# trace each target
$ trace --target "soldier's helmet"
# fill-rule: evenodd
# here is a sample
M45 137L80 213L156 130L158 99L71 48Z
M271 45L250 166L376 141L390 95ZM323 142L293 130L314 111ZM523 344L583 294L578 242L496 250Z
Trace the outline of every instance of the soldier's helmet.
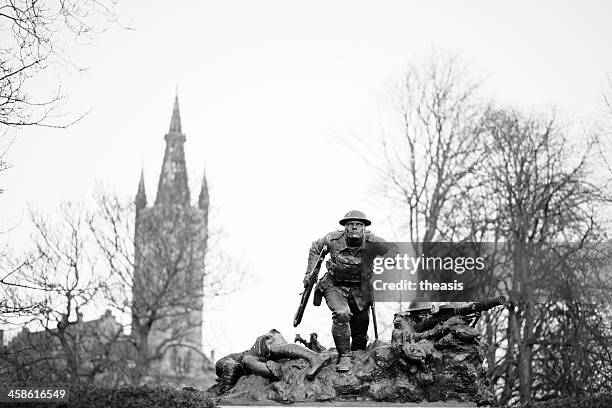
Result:
M348 221L359 221L363 222L365 226L367 226L371 225L371 222L363 212L356 210L352 210L348 212L347 212L343 218L339 221L340 225L344 226Z

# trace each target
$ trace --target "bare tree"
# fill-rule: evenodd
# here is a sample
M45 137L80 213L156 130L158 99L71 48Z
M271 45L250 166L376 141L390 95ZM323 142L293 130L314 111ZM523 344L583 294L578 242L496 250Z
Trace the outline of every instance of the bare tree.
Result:
M26 330L7 351L6 361L16 361L25 358L24 365L40 366L39 361L57 361L51 367L55 368L55 379L77 381L84 377L92 377L108 368L108 362L103 359L91 359L92 354L101 354L101 349L112 347L119 339L122 331L116 326L100 331L98 327L88 327L81 316L88 310L93 311L99 306L106 284L105 275L96 265L96 258L86 226L86 213L82 206L64 203L61 208L60 220L55 222L36 214L31 215L34 227L33 246L23 257L24 261L12 263L11 268L3 277L3 287L12 289L13 303L3 309L21 323L43 330L32 332Z
M178 206L167 206L159 222L143 223L140 228L135 228L134 221L136 217L133 204L124 202L115 195L99 190L97 195L98 209L90 220L89 224L111 273L107 296L114 308L131 317L130 327L133 345L136 351L135 365L132 375L132 382L138 383L170 352L178 347L191 347L194 353L200 353L201 325L197 316L202 313L202 299L235 291L245 276L245 270L235 263L230 262L218 248L218 233L198 230L201 223L196 214L189 214L189 208ZM133 244L140 241L145 242L145 246ZM184 327L178 325L179 320L184 323Z
M8 0L0 3L0 36L1 40L0 53L0 140L8 135L8 129L29 126L41 126L59 128L65 128L83 118L88 112L67 112L62 109L66 96L61 83L61 70L72 73L85 71L87 67L72 58L75 47L91 44L110 24L122 25L118 22L117 0L53 0L49 1L29 0ZM10 143L0 144L0 173L9 166L5 158Z
M491 199L488 205L497 216L497 223L506 242L508 266L512 272L512 282L509 286L512 303L507 310L507 324L501 328L506 332L503 364L497 364L503 372L504 387L499 401L506 405L513 397L517 381L520 403L525 404L541 391L542 377L533 372L536 358L545 349L540 346L545 342L544 330L551 330L550 304L543 307L538 301L543 295L552 298L552 305L561 300L569 308L577 300L560 295L559 284L567 281L575 271L560 264L560 260L576 255L575 248L560 243L577 242L580 249L606 239L598 215L608 202L605 192L605 183L596 183L589 173L589 160L594 150L590 141L582 153L572 150L562 130L554 118L525 117L516 111L491 109L485 115L483 129L486 142L487 194ZM592 277L579 284L580 279L570 279L578 288L593 282ZM594 301L592 297L581 297L580 301Z
M53 67L62 66L72 70L83 70L70 57L69 44L90 43L105 27L108 23L117 21L116 6L114 1L98 0L83 2L76 0L63 0L44 2L33 0L9 0L0 5L0 29L3 39L3 45L0 50L0 126L22 126L33 125L59 127L66 127L76 119L64 120L59 110L63 96L61 85L46 89L37 88L36 96L32 93L35 79L49 72Z
M395 202L407 221L404 225L413 243L443 240L499 243L491 254L494 276L513 300L508 308L491 312L480 324L484 334L491 345L487 354L487 365L491 388L502 405L514 402L528 403L533 398L584 392L593 389L577 384L586 382L607 387L610 371L603 368L609 360L610 327L603 323L611 305L604 294L611 286L600 263L610 255L600 250L596 256L587 250L606 240L604 216L609 209L608 180L596 180L591 166L598 140L586 140L584 150L571 146L556 118L526 117L518 112L479 105L475 99L479 84L471 80L456 58L430 58L410 66L403 81L394 88L391 99L393 112L383 111L376 129L359 139L357 150L379 174L385 194ZM570 358L558 351L546 354L554 341L573 351ZM559 339L554 333L569 333L574 328L582 334ZM581 373L580 380L570 381L573 368ZM594 350L597 358L583 358L588 349ZM562 391L555 381L566 381ZM579 242L577 248L566 243Z
M479 85L478 81L471 80L457 56L442 56L434 54L410 65L400 81L391 89L388 106L384 107L378 129L358 139L357 149L364 147L361 153L379 174L385 193L399 203L406 220L406 229L412 242L429 242L438 239L452 239L460 232L452 228L455 215L465 196L475 185L474 172L480 161L480 151L478 121L480 110L476 102L476 95Z
M19 366L23 367L23 378L28 378L28 367L39 366L57 367L58 353L45 354L48 342L56 342L61 354L59 371L67 379L97 379L101 376L113 381L126 380L139 383L164 367L169 357L176 360L177 373L182 375L200 369L192 364L207 361L201 350L203 299L231 292L238 288L245 275L245 269L224 254L219 245L219 232L209 233L203 218L206 213L196 208L179 205L167 205L141 216L155 216L135 229L135 206L99 189L96 195L97 208L87 212L82 204L64 204L58 222L33 214L32 219L35 230L32 248L21 256L4 259L0 276L0 290L7 295L0 303L0 317L3 321L18 325L30 324L43 330L42 334L25 334L3 355L4 369ZM106 329L102 332L82 319L83 312L112 308L118 314L119 322L104 323ZM124 329L131 331L130 335L124 335Z
M476 224L465 219L470 217L480 219L473 214L482 210L482 206L476 204L479 183L478 172L481 165L482 145L479 135L480 117L483 111L478 100L480 82L472 78L458 55L435 52L415 59L407 68L401 77L389 89L374 126L366 132L358 135L348 143L376 172L380 181L379 185L384 195L396 204L399 230L407 234L414 253L422 253L421 243L446 240L462 240L473 239ZM400 299L399 304L384 306L402 309L406 303L414 299ZM382 332L392 330L390 325L383 328Z

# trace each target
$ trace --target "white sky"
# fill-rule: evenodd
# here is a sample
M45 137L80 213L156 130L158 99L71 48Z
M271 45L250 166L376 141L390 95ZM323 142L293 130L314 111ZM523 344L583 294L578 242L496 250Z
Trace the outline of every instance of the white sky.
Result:
M337 221L348 209L362 209L375 221L371 229L382 237L399 239L387 221L391 206L371 193L374 181L367 166L337 140L350 134L384 92L384 88L413 58L434 48L460 52L473 74L484 77L487 94L499 101L531 109L547 110L555 104L564 117L581 121L599 113L607 73L612 72L612 3L608 1L470 2L446 1L194 1L170 9L167 1L140 1L122 5L122 20L132 22L133 32L111 27L94 46L79 49L75 59L91 67L84 76L64 77L63 87L69 98L65 110L75 112L94 109L85 119L66 130L32 128L20 130L8 156L13 168L0 174L0 184L7 190L1 197L0 226L18 226L9 237L15 247L27 244L28 226L24 215L29 204L49 213L62 201L84 199L98 180L111 185L123 196L134 197L142 165L150 204L154 199L175 92L178 83L183 130L187 137L186 154L193 199L197 198L202 171L206 169L213 205L219 209L217 220L230 235L226 250L244 256L256 277L255 284L234 296L216 300L205 318L205 351L215 348L217 356L247 348L257 335L276 327L289 341L297 331L291 327L311 241L338 227ZM318 311L309 305L299 333L318 332L329 347L331 315L324 304ZM379 321L392 318L378 314Z

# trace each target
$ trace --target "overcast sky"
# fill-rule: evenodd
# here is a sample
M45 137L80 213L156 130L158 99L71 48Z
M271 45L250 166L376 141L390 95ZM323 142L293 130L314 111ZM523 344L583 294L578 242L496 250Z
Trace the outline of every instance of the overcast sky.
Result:
M275 327L289 339L297 332L291 327L311 241L338 227L337 220L349 209L362 209L373 219L373 232L390 239L401 239L390 222L391 204L372 194L375 181L366 165L339 141L360 125L384 94L385 86L400 74L413 58L435 49L460 53L473 75L484 79L484 95L505 104L548 112L554 105L563 117L586 124L600 113L607 72L612 72L612 3L608 1L469 2L447 1L261 1L185 1L181 7L170 7L168 1L140 1L121 5L121 18L135 29L110 28L95 45L78 49L77 60L91 67L84 75L62 76L67 112L93 111L67 131L33 127L12 133L18 137L7 156L14 168L0 174L0 184L7 190L0 198L0 224L5 228L18 225L10 234L11 245L25 246L29 230L25 215L29 205L51 213L62 201L86 199L97 181L111 185L122 197L134 197L143 167L149 203L154 199L177 84L190 182L195 200L204 169L208 178L212 205L218 209L214 222L227 230L226 250L244 258L255 277L253 284L238 294L209 303L205 324L205 351L215 348L218 356L248 348L256 336ZM318 311L309 305L300 332L304 335L317 330L329 347L331 315L324 303Z

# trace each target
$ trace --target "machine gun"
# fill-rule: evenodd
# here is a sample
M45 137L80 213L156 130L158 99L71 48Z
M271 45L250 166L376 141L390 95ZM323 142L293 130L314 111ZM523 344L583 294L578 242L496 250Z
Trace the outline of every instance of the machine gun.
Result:
M480 316L481 312L486 311L495 307L503 305L507 302L505 296L500 296L481 301L469 303L468 304L455 307L449 306L442 306L432 305L431 308L422 308L409 310L408 314L415 319L414 330L417 333L425 332L434 328L440 323L445 321L451 317L459 315L464 316L473 317L472 328Z
M308 285L304 289L304 290L301 294L301 298L299 306L294 317L293 327L296 327L300 324L307 304L311 293L314 286L317 281L318 275L324 256L327 252L327 245L324 245L319 255L315 264L312 269L309 273L309 278Z

